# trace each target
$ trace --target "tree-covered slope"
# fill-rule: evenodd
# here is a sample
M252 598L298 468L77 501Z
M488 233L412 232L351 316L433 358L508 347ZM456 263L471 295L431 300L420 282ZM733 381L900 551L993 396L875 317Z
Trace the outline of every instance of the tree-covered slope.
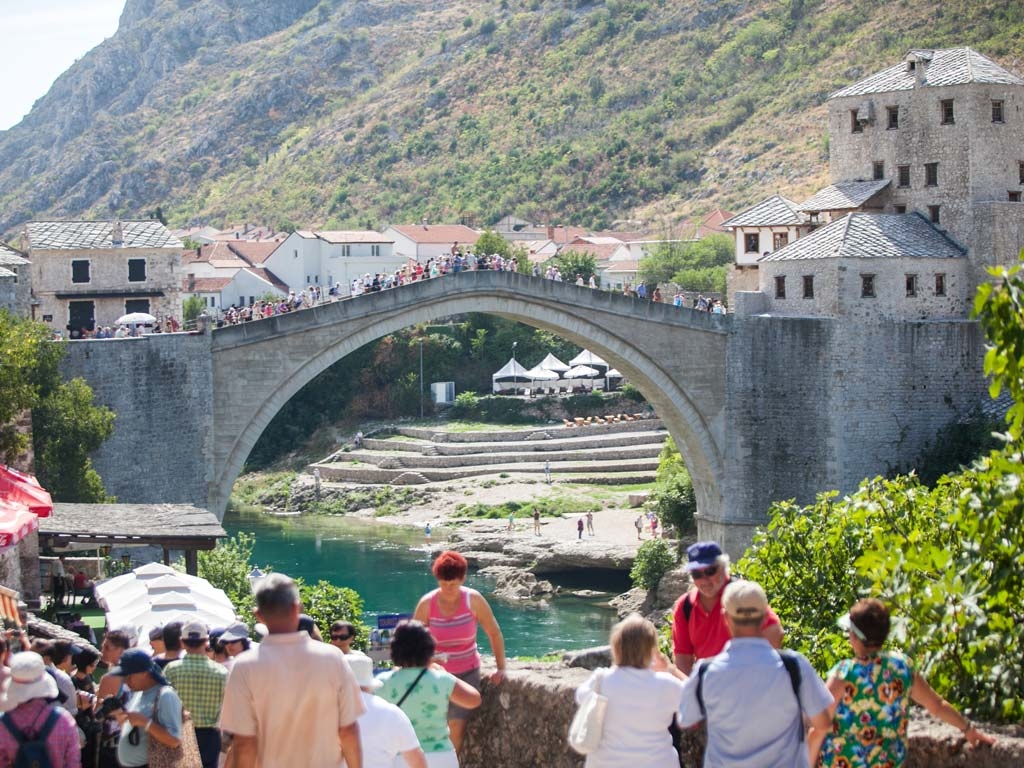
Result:
M619 219L640 219L651 231L668 233L681 215L718 206L738 208L776 190L799 197L826 179L825 99L831 91L898 60L908 48L969 45L1014 71L1024 72L1024 5L1000 0L851 0L593 0L247 0L128 0L118 32L66 71L20 125L0 134L0 232L39 217L143 215L159 206L174 226L194 221L249 220L320 227L384 227L387 223L469 217L482 226L504 215L598 227Z

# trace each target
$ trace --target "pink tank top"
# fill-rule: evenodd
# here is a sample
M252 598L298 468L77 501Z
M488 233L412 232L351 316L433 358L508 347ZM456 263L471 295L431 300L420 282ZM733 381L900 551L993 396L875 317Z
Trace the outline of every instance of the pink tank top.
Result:
M460 587L461 605L452 616L443 616L438 601L439 590L434 590L430 598L429 629L436 642L436 654L447 654L447 661L443 663L443 667L452 674L460 674L476 668L480 666L480 658L477 648L477 621L470 608L469 591Z

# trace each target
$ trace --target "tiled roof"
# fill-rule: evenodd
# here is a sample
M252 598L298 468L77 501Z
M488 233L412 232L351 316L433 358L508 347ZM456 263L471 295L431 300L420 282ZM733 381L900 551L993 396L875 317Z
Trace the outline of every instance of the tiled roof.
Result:
M620 260L609 262L604 271L606 273L625 273L629 274L636 273L639 268L639 260Z
M48 250L71 249L76 250L113 248L112 237L115 221L33 221L25 225L31 250ZM173 236L162 223L156 220L139 221L121 221L122 235L122 248L182 248L182 242Z
M263 267L251 267L244 270L269 283L285 293L289 290L289 286L280 279L270 270Z
M606 260L619 248L624 244L619 241L596 243L591 243L584 240L577 239L577 241L565 245L559 250L559 254L574 253L589 254L594 256L598 260Z
M888 179L868 181L848 181L838 182L821 190L796 208L800 211L812 211L849 210L858 208L890 183Z
M0 265L11 266L20 266L30 263L20 252L0 242Z
M972 83L983 83L1024 85L1024 80L1007 71L991 60L968 47L940 50L911 50L902 62L872 75L832 94L831 99L853 96L908 90L915 88L917 72L908 68L908 62L915 61L917 67L925 66L925 77L923 85L934 87Z
M0 279L7 278L12 278L18 276L14 272L10 270L0 266Z
M474 244L479 238L479 233L474 230L462 225L398 225L391 228L418 244L438 244L443 243L452 244L456 242L463 244Z
M791 226L806 223L806 219L798 213L796 203L779 195L774 195L741 212L735 216L722 222L721 227Z
M965 255L963 250L919 214L874 214L855 212L835 221L759 259L760 262L836 258L850 259L859 258L959 258Z
M231 283L232 278L194 278L194 281L187 277L183 281L183 290L194 293L218 293Z
M371 244L390 243L394 242L392 239L386 238L381 234L375 231L368 230L366 231L318 231L316 234L327 243L338 244L367 243Z
M198 253L191 249L185 252L182 260L183 266L197 262L204 262L218 268L243 267L252 264L262 264L280 246L280 242L264 241L219 241L202 245Z

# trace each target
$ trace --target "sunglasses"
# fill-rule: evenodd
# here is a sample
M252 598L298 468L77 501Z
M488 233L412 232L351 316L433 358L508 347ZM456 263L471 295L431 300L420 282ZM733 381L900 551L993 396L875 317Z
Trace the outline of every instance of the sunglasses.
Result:
M713 565L703 569L697 569L690 571L691 578L696 579L710 578L716 575L719 569L718 565Z
M331 634L331 640L341 641L345 641L350 639L354 636L350 634L343 634L345 635L337 634Z

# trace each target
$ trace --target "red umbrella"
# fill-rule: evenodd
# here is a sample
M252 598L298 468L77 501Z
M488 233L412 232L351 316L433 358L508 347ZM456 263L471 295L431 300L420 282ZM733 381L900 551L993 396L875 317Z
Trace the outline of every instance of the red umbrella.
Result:
M53 504L51 496L38 482L34 476L23 473L6 466L0 466L0 499L5 498L23 504L39 517L49 517L53 510Z
M26 505L0 498L0 548L6 548L22 540L33 531L38 529L39 524L37 515L33 514Z

